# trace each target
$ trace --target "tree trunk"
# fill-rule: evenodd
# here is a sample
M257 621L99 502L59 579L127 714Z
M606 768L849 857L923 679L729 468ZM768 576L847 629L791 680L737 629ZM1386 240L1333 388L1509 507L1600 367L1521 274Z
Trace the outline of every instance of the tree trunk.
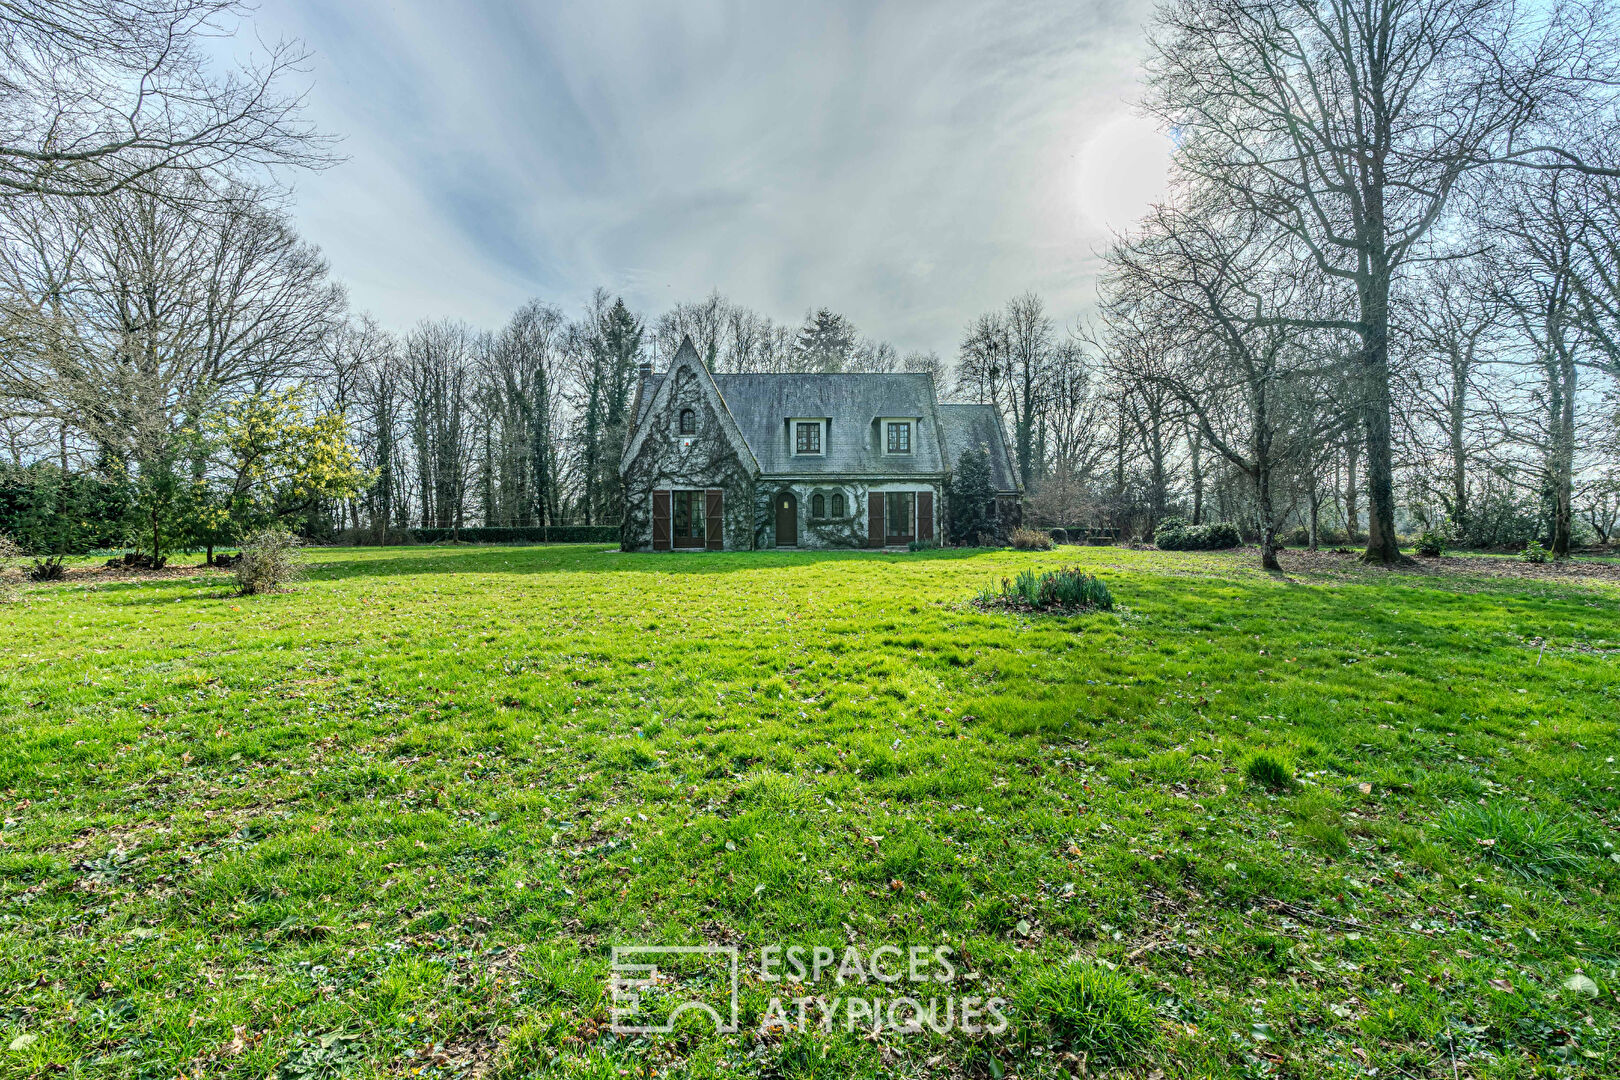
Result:
M1308 495L1309 499L1308 538L1308 551L1315 552L1319 551L1319 531L1320 499L1314 475Z
M1201 434L1195 429L1191 434L1189 440L1189 455L1193 497L1192 514L1192 525L1202 524L1202 508L1204 493L1204 481L1201 456Z
M1367 252L1358 284L1359 319L1361 346L1359 357L1362 425L1367 453L1366 473L1368 486L1368 544L1362 561L1390 566L1402 560L1395 528L1389 348L1389 316L1391 277L1388 255L1382 244L1385 231L1383 192L1380 186L1368 192L1368 220L1361 225L1364 236L1377 238Z
M1575 419L1575 398L1577 390L1577 375L1572 350L1560 346L1557 350L1553 399L1554 413L1551 472L1553 489L1552 553L1555 558L1567 558L1570 554L1573 512L1572 503Z
M1346 447L1345 523L1348 543L1353 544L1359 542L1359 517L1357 467L1360 446L1359 442L1352 440Z
M1467 484L1467 454L1464 441L1467 381L1467 368L1455 360L1452 367L1452 392L1450 408L1448 436L1452 461L1452 520L1459 534L1466 529L1469 514Z
M1256 488L1257 530L1263 570L1280 571L1271 492L1271 477L1269 465L1260 464L1255 478Z
M1362 561L1387 565L1398 563L1402 559L1395 527L1390 380L1388 361L1388 288L1386 280L1381 288L1373 287L1368 290L1363 303L1368 315L1360 358L1363 430L1367 452L1368 542Z

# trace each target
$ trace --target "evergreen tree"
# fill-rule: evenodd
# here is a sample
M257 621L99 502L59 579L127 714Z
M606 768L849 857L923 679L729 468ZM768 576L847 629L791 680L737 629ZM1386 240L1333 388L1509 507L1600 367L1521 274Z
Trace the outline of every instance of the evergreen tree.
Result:
M804 370L834 372L845 370L849 363L856 344L857 336L855 329L848 319L826 308L822 308L808 316L798 335L796 349Z
M967 450L960 455L947 485L949 538L953 544L973 544L980 535L994 536L996 529L995 491L992 483L989 456L985 450Z
M622 497L618 482L618 466L628 432L628 408L640 360L645 328L619 297L609 308L598 305L590 340L591 368L584 413L584 468L587 486L585 518L587 524L622 519Z

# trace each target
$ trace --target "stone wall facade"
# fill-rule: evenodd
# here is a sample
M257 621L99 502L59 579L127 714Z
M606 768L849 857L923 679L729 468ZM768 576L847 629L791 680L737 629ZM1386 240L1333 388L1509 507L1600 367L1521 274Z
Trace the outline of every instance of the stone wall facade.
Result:
M634 458L623 471L625 510L620 547L627 551L652 551L652 492L661 489L723 490L723 550L746 550L754 547L755 491L751 473L724 432L720 419L693 373L684 369L673 372L674 384L666 407L646 418L651 427ZM691 409L695 417L695 433L689 436L679 435L679 418L684 409Z
M944 521L944 486L937 482L911 480L887 482L826 478L798 479L764 476L756 481L755 547L762 549L778 547L776 532L776 500L785 492L790 492L796 497L798 518L797 547L801 549L866 548L869 536L869 495L873 492L933 492L934 538L941 538ZM832 500L835 493L843 493L845 500L845 515L832 517ZM814 497L822 494L827 513L819 519L813 515Z

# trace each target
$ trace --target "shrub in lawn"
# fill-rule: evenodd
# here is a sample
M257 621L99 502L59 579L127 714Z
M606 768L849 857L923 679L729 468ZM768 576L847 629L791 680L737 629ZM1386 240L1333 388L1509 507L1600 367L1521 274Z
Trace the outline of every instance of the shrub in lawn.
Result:
M23 557L23 550L9 537L0 532L0 601L12 599L16 596L16 587L14 578L18 575L11 564Z
M1013 532L1010 538L1011 545L1017 550L1032 551L1045 551L1053 549L1053 540L1051 536L1037 530L1020 527Z
M27 573L29 580L36 582L43 582L63 580L67 574L63 555L53 555L40 559L34 559Z
M1521 550L1518 557L1522 562L1537 564L1545 563L1550 552L1538 542L1532 541Z
M1155 546L1162 550L1217 550L1240 546L1241 538L1235 526L1229 523L1214 523L1199 525L1190 525L1180 518L1170 517L1160 522L1154 533Z
M1158 1034L1153 1011L1124 975L1101 967L1079 964L1046 972L1019 987L1012 1003L1026 1040L1051 1046L1062 1046L1070 1052L1086 1054L1089 1063L1128 1063L1139 1058L1154 1042Z
M1418 555L1425 557L1438 558L1444 553L1446 538L1441 530L1432 527L1426 529L1418 536L1415 546Z
M1563 821L1554 819L1543 813L1501 800L1482 805L1470 803L1451 811L1442 822L1442 832L1458 847L1527 879L1557 877L1579 868L1583 862L1573 830Z
M1075 611L1092 609L1113 610L1114 602L1110 590L1101 580L1076 568L1064 568L1040 573L1030 570L1021 571L1015 579L1002 578L1000 593L990 589L982 590L974 600L979 607L1040 611L1057 609Z
M243 543L240 558L235 567L235 577L240 590L245 596L281 591L300 577L301 571L296 554L300 541L294 534L284 528L268 528L254 533Z
M1294 785L1292 771L1288 764L1268 751L1259 751L1249 758L1244 767L1245 774L1251 782L1272 791L1289 791Z
M1050 530L1049 534L1054 544L1061 545L1069 543L1069 537L1066 529L1060 528L1055 528Z
M943 545L936 539L927 539L911 541L908 545L909 551L923 551L940 549Z

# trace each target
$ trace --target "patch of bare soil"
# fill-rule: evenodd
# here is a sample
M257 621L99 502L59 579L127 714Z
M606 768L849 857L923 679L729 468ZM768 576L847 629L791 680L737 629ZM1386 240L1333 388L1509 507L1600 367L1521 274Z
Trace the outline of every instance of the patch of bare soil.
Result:
M1561 581L1602 581L1620 584L1620 563L1577 558L1536 564L1524 562L1513 556L1444 556L1437 558L1419 558L1391 569L1361 564L1359 552L1346 554L1324 551L1285 550L1278 556L1284 572L1339 574L1355 572L1403 574L1439 577L1491 577Z
M190 578L201 575L220 576L228 575L231 571L203 564L167 565L159 569L108 566L104 564L74 566L65 568L65 578L59 584L84 584L157 581Z

